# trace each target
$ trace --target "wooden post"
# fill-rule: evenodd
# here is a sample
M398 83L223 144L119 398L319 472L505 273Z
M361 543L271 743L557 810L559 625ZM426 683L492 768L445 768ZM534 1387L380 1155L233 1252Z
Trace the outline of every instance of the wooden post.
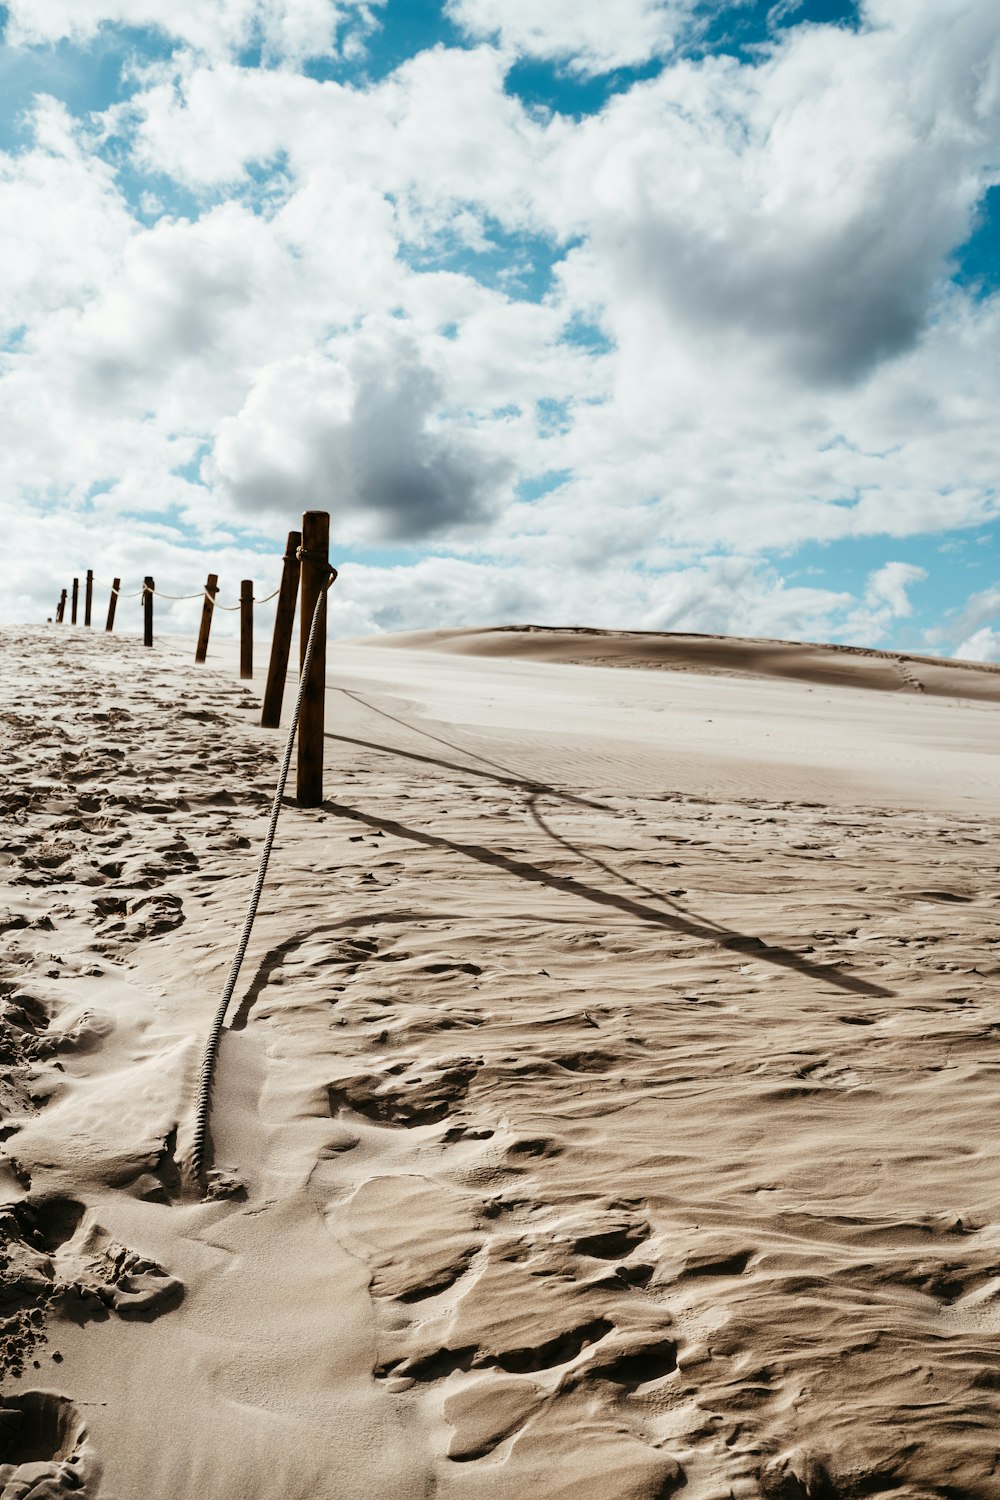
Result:
M242 580L240 598L240 679L253 679L253 580Z
M218 591L218 576L210 572L205 587L205 595L195 657L196 663L204 663L206 659L212 617L214 609L214 599Z
M75 576L72 583L71 610L71 624L77 625L78 602L79 580Z
M299 582L300 568L296 553L302 539L300 532L292 531L288 535L276 609L271 652L262 707L261 727L277 728L280 722L283 694L286 679Z
M322 598L314 648L302 701L298 733L297 776L296 792L299 805L305 807L320 806L323 800L323 761L325 716L326 586L328 578L329 514L321 511L309 511L303 514L300 607L300 669L303 664L313 615L318 598Z
M85 593L84 622L85 627L90 627L92 622L93 578L93 570L88 568L86 576Z
M153 605L154 579L150 576L144 577L143 599L144 621L144 646L149 647L153 646Z
M61 592L61 595L57 609L56 618L56 623L61 624L64 622L65 609L67 598L67 591L64 587Z
M118 593L120 586L120 578L116 577L113 581L109 602L106 627L106 631L109 632L113 630L116 608Z

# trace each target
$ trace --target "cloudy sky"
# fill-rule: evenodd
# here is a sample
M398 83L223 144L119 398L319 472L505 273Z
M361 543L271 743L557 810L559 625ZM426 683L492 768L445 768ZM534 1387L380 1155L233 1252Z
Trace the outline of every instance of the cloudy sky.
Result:
M333 626L342 636L444 624L526 621L827 639L1000 661L1000 14L995 0L170 0L10 0L0 7L0 514L0 618L45 619L67 579L84 569L186 593L213 567L231 601L244 575L273 588L285 534L308 506L330 509L337 565ZM183 604L164 623L187 629L197 605Z

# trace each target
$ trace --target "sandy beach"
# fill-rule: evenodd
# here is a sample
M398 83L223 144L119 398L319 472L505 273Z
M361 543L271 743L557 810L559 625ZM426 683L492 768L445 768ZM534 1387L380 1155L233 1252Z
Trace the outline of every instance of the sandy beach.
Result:
M189 1163L199 1065L257 867L283 737L257 727L262 676L242 684L227 644L196 669L191 644L29 626L0 631L0 878L0 1497L4 1500L359 1500L710 1500L1000 1496L1000 1158L990 1110L999 1073L1000 669L841 648L520 628L329 644L325 805L284 808L263 900L219 1055L211 1115L213 1195L196 1192Z

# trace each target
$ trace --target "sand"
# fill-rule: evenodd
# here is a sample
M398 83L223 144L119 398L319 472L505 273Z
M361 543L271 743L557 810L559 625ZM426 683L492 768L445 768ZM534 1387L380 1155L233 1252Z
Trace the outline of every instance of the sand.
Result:
M999 1069L998 672L773 643L672 644L668 671L616 637L563 633L532 654L539 631L464 632L458 654L444 640L330 645L326 805L283 812L269 879L219 1059L211 1122L216 1197L201 1199L188 1180L200 1052L233 955L267 817L281 737L256 728L260 683L240 684L226 650L196 670L190 647L53 627L0 633L4 785L0 789L0 1317L0 1496L165 1500L408 1500L655 1500L660 1497L1000 1496L1000 1176L990 1108Z

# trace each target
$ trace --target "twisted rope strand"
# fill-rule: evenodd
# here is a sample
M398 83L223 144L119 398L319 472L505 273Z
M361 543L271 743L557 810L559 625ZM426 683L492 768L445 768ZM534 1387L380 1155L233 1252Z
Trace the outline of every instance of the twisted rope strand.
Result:
M240 939L207 1042L201 1070L192 1153L192 1169L196 1183L203 1183L213 1075L224 1023L247 948L264 883L290 764L293 745L313 653L319 619L329 589L336 577L336 570L332 569L316 601L299 678L297 695L286 742L263 849Z

